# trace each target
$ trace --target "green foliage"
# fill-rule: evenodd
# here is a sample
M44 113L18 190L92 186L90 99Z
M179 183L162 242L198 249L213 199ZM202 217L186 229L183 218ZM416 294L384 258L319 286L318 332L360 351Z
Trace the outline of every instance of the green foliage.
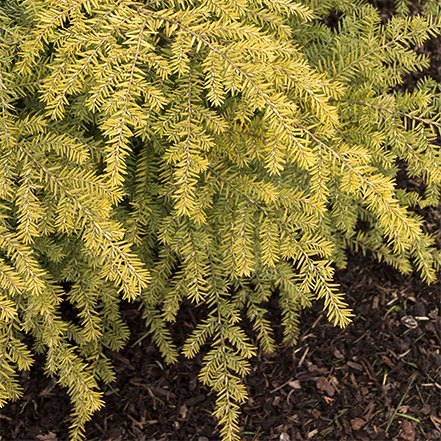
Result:
M220 421L223 440L239 440L239 405L248 397L243 381L258 346L269 352L277 345L267 310L271 297L279 300L285 343L295 344L300 311L319 299L330 322L342 327L350 323L351 312L333 279L334 267L345 267L347 250L368 252L406 274L416 269L425 282L435 281L441 258L415 209L437 204L440 198L441 162L436 140L441 131L440 85L429 79L420 80L413 90L401 90L405 75L428 67L429 59L413 50L441 31L441 18L435 2L428 2L423 15L407 16L407 2L397 1L398 14L384 24L376 9L361 0L211 0L2 0L0 12L0 405L21 395L16 371L30 368L35 353L45 354L47 372L66 388L73 402L71 439L83 439L85 424L103 403L99 383L115 379L107 352L120 349L128 339L128 329L119 312L122 299L141 304L147 331L168 363L204 352L200 380L217 394L215 415ZM169 332L168 323L175 321L183 302L205 305L206 317L197 325L180 351ZM396 187L399 170L425 181L424 193ZM61 304L66 302L77 315L69 320L62 316ZM332 11L340 18L335 28L326 27L326 18ZM247 336L243 326L245 316L254 333Z
M394 0L395 13L405 15L415 12L420 12L424 14L441 14L441 3L437 0L420 0L416 1L408 0Z

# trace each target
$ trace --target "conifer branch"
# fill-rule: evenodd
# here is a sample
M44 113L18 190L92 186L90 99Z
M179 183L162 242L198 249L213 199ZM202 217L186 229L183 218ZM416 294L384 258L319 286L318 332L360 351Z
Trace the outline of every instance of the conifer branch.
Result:
M134 256L129 252L127 244L121 242L122 237L122 233L117 230L111 233L108 229L108 221L104 224L98 214L88 207L82 199L66 186L64 182L47 167L46 167L21 145L19 148L21 152L25 154L34 165L38 169L42 171L44 175L44 179L55 193L59 191L69 200L79 208L81 214L89 224L89 229L83 232L86 238L86 244L93 254L97 251L101 253L101 261L103 266L103 276L119 284L126 298L133 299L139 295L141 289L145 288L149 277L148 272L142 267L142 263ZM116 223L113 228L117 227Z
M267 305L274 296L281 310L284 343L296 344L301 310L322 298L326 317L337 326L346 326L353 315L334 281L334 269L346 266L348 252L370 253L407 275L414 269L426 283L435 280L441 268L441 257L433 236L423 232L423 220L411 210L437 205L441 194L440 157L436 143L440 128L438 87L432 80L422 79L412 92L394 92L405 74L428 67L428 59L413 50L441 31L439 7L428 1L424 16L406 16L408 0L397 0L401 12L383 25L376 9L363 1L213 0L208 2L147 0L4 0L0 10L0 406L21 394L17 371L29 368L36 351L46 356L46 372L66 388L73 403L71 439L86 439L85 424L102 405L99 381L109 382L116 378L105 350L120 350L129 339L129 330L121 315L121 300L139 299L146 335L155 343L166 362L176 362L179 351L168 323L176 320L184 302L208 312L184 341L182 352L188 358L204 352L200 379L216 394L215 415L220 422L222 440L239 440L239 409L248 394L243 383L256 349L241 326L245 314L257 344L267 352L277 346ZM395 181L400 167L411 177L423 179L424 193L398 188ZM331 11L339 13L339 25L332 30L324 24ZM68 320L60 313L60 303L76 309L75 319ZM23 343L28 336L35 342L31 349Z
M353 100L345 99L341 99L338 101L342 102L355 105L366 107L383 112L389 113L391 115L399 116L403 117L420 122L428 126L433 126L441 128L441 122L433 119L426 118L406 112L401 111L395 107L392 109L387 107L374 104L369 102Z

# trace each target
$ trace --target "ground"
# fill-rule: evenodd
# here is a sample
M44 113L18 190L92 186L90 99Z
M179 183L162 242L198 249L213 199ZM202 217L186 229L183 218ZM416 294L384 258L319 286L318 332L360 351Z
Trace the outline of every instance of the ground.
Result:
M299 344L293 349L281 349L272 355L259 354L247 383L251 397L243 410L242 427L245 440L403 440L441 440L441 383L438 370L441 365L440 344L441 317L438 307L441 303L441 281L429 287L414 279L404 278L389 268L354 255L347 270L338 273L338 278L356 315L354 323L342 332L328 324L318 306L304 314ZM175 366L165 366L156 349L144 340L140 345L130 345L120 354L113 354L119 380L105 391L106 406L88 426L88 440L111 441L127 440L146 441L218 441L218 432L210 414L213 402L208 390L202 387L195 377L201 360L182 361ZM0 441L26 440L53 441L67 439L69 403L63 391L37 369L32 371L22 400L7 407L0 415ZM141 336L142 328L136 329L138 311L126 307L126 318L134 325L132 343ZM192 328L192 315L184 311L179 329Z

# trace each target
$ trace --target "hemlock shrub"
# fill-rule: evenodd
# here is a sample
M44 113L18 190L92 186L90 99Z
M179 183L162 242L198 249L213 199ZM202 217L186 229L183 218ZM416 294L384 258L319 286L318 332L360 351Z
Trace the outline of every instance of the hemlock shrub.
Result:
M435 281L441 258L415 210L439 203L441 167L439 148L435 144L441 125L440 85L425 77L410 91L400 87L407 74L428 68L430 60L413 49L441 32L441 14L436 2L429 2L422 15L406 16L408 2L400 1L398 14L384 23L376 9L361 0L210 0L2 0L0 12L0 405L21 395L17 372L31 368L33 354L44 354L46 374L55 376L72 399L71 439L84 439L86 422L104 404L98 383L115 380L107 350L120 350L128 338L128 328L119 314L122 300L140 302L147 331L168 363L176 361L180 352L190 358L201 352L205 353L199 379L217 394L214 416L220 421L222 440L239 440L239 406L248 397L243 381L257 348L274 351L275 341L266 306L271 295L279 299L285 343L295 344L300 311L320 299L329 321L342 327L350 323L351 312L333 279L334 267L344 268L348 250L370 253L408 275L414 268L427 283ZM167 325L175 320L183 302L206 305L206 317L197 325L182 348L177 348ZM397 172L424 179L424 193L396 187ZM61 312L62 303L76 316L68 321ZM332 28L324 23L332 12L339 20ZM243 325L244 316L252 324L253 334L248 336Z

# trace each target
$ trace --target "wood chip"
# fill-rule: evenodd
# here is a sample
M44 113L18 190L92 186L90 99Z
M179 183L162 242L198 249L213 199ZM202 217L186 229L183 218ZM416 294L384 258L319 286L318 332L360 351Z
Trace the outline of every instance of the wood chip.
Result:
M185 420L187 417L188 413L188 409L186 405L184 404L180 406L179 411L179 417L183 420Z
M307 438L310 439L314 437L318 432L318 431L319 430L315 429L313 430L307 434Z
M430 415L431 411L432 411L431 406L427 403L423 404L423 405L421 409L421 414L422 412L425 416Z
M301 385L300 381L298 380L292 380L294 381L289 381L288 384L291 388L298 390L302 388Z
M47 434L41 435L36 435L37 440L40 441L58 441L57 435L53 432L48 432Z
M415 329L418 327L418 323L413 316L406 315L401 318L401 323L410 329Z
M408 420L404 420L402 423L401 427L401 431L400 438L402 441L415 441L415 431L412 422Z
M351 426L354 431L357 431L361 429L366 423L366 422L364 419L357 417L353 419L351 419Z
M354 369L359 371L363 371L363 366L360 364L352 361L348 361L347 364L350 367Z
M431 415L430 418L431 421L437 430L441 432L441 418L434 415Z
M316 386L318 390L325 392L331 397L335 395L335 390L334 388L325 377L319 377L316 381Z

